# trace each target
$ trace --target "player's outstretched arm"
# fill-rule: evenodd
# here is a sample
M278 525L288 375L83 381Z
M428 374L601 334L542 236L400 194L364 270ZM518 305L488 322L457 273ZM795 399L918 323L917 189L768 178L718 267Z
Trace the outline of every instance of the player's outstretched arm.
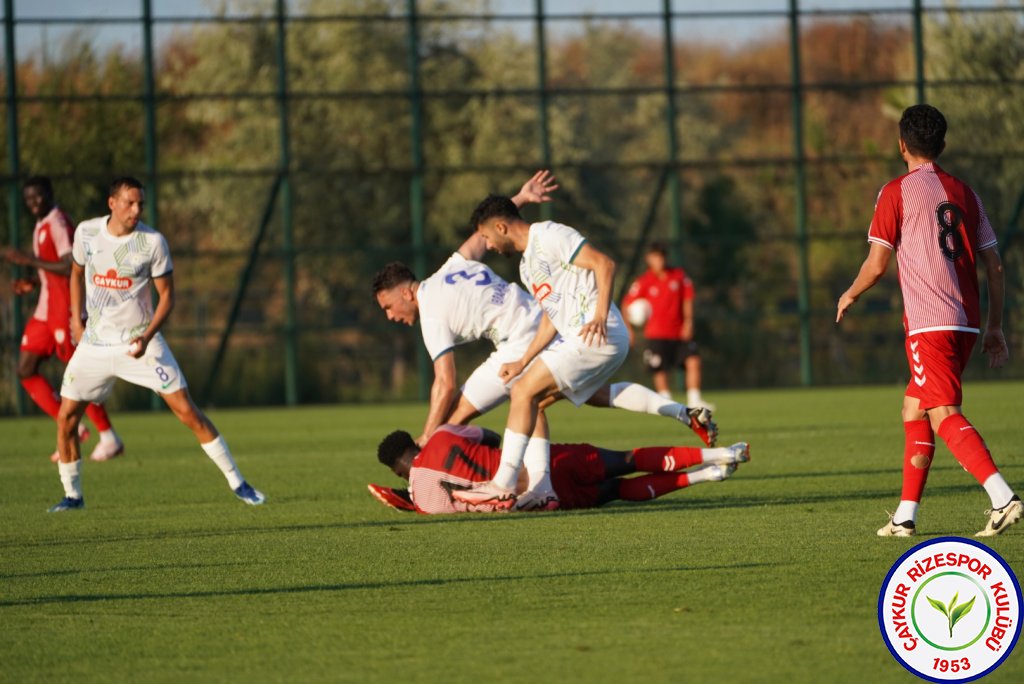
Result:
M415 440L420 447L424 446L439 426L446 423L452 412L458 392L456 384L456 367L453 350L448 350L434 361L434 380L431 388L430 405L427 418L425 422L422 434Z
M1002 329L1002 318L1005 294L1005 288L1003 267L998 250L993 247L979 252L979 256L985 269L988 287L988 314L986 328L984 332L982 344L983 351L988 355L990 368L999 368L1006 364L1009 358L1008 347Z
M163 276L153 279L153 283L157 291L159 301L149 325L145 331L131 342L133 346L128 353L139 359L145 352L149 342L161 328L173 309L175 302L173 275L169 273Z
M598 294L594 315L591 321L582 327L579 334L587 346L602 346L607 340L607 320L611 304L612 286L616 269L616 264L613 260L589 243L585 243L581 248L573 261L573 265L591 270L595 273L595 278Z
M511 200L519 208L529 203L543 203L551 200L550 193L558 189L555 178L549 170L540 170L531 177Z
M872 241L868 256L863 263L858 275L847 291L842 294L838 302L836 322L840 322L849 308L858 300L861 295L872 287L879 281L886 271L893 251L886 246Z
M499 370L499 377L506 384L521 374L535 357L555 338L557 331L554 325L544 312L534 337L523 356L519 361L503 364Z

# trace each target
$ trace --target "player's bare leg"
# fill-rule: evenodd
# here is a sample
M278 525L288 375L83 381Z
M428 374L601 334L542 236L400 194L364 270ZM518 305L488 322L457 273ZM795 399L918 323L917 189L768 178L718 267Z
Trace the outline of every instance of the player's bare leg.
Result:
M175 392L161 395L164 400L180 422L190 429L197 438L203 450L223 473L232 491L243 501L252 505L262 504L265 500L265 496L246 482L237 467L226 442L213 424L195 404L186 387Z
M662 369L652 372L652 379L655 391L660 395L666 398L671 398L671 389L667 371Z
M586 403L591 406L616 408L653 415L659 415L679 421L693 430L707 446L714 446L717 440L718 428L709 409L700 406L690 407L663 396L637 383L622 382L608 385L598 390Z
M685 383L687 394L687 404L692 407L705 407L714 412L714 406L706 402L703 398L701 393L702 381L702 360L698 353L690 353L686 358L684 363L685 377Z
M453 492L451 496L465 503L475 504L486 503L498 504L505 509L511 508L516 502L515 489L519 471L524 462L528 446L537 426L541 402L558 393L557 385L551 373L542 360L538 359L517 380L510 393L510 409L503 441L501 460L497 471L491 481L473 489ZM536 478L529 472L531 489L554 497L554 491L550 483L549 470ZM544 452L544 460L549 469L550 449L544 449L546 439L538 435L536 449ZM539 463L541 459L539 453L534 460Z
M81 468L81 458L78 428L87 403L63 398L57 416L57 439L59 456L58 469L65 494L62 500L50 508L48 512L59 512L84 508L84 499L80 482Z

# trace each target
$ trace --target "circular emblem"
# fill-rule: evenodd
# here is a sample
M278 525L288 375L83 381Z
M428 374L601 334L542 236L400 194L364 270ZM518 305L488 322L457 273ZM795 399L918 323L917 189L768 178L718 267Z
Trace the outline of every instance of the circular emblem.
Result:
M908 551L894 564L883 583L878 599L878 620L883 639L896 660L913 674L932 682L968 682L984 676L1000 665L1012 651L1020 634L1021 590L1013 571L999 555L983 544L959 537L940 537L917 545Z

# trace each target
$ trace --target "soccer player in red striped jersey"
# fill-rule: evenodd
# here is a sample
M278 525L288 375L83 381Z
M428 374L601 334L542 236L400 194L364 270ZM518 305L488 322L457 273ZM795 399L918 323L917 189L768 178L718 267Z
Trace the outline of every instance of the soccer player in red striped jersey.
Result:
M1024 506L999 472L982 437L963 414L961 377L980 332L980 304L977 261L984 267L988 283L988 314L981 347L995 369L1008 361L1008 349L1002 329L1004 282L996 238L979 197L967 184L943 171L935 162L944 149L947 124L940 111L922 103L905 109L899 124L899 149L910 171L881 188L869 232L870 252L854 282L838 301L837 323L864 292L871 288L885 273L892 254L896 253L904 305L905 349L911 372L902 410L905 432L903 487L900 504L888 523L878 531L878 536L910 536L916 532L916 514L934 453L934 433L941 437L958 461L987 490L992 506L986 526L977 536L996 536L1021 518Z
M644 501L702 482L725 480L734 472L738 464L749 460L749 446L742 442L725 448L649 447L617 452L585 444L551 444L551 481L560 499L562 509L593 508L613 500ZM491 479L501 460L500 436L478 426L442 425L421 449L407 431L396 431L388 435L378 446L378 459L400 477L409 481L408 500L401 491L369 484L370 493L392 507L432 514L468 512L491 512L508 509L495 502L466 503L453 497L452 492L468 490ZM525 491L528 483L526 473L521 471L517 491ZM650 473L635 478L623 477L637 472Z
M74 227L66 213L55 203L52 183L48 177L34 176L26 181L23 187L23 199L28 210L36 219L33 235L33 253L29 254L15 249L6 250L6 259L12 263L37 269L38 280L19 279L14 282L15 295L25 295L39 287L37 306L32 317L25 326L20 348L18 373L22 386L37 405L55 420L60 407L60 400L47 379L38 371L43 360L55 355L65 365L74 353L74 342L70 333L70 295L69 280ZM104 407L99 404L89 404L87 414L98 430L100 439L89 458L95 461L104 461L123 454L123 444L113 428ZM87 438L88 432L80 429L80 439ZM55 463L59 455L56 451L50 458Z

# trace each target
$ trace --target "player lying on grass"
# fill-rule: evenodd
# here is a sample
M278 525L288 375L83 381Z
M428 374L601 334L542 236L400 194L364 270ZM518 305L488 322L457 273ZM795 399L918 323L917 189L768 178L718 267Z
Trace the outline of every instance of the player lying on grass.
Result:
M587 444L551 444L551 479L563 509L594 508L614 500L647 501L698 483L724 480L734 472L738 464L750 460L747 443L738 443L726 448L646 447L625 451L610 450ZM403 510L414 510L424 513L491 512L509 509L498 502L466 503L452 497L453 492L465 491L489 480L498 467L501 455L499 434L476 426L443 425L438 429L421 449L406 431L393 431L378 446L378 460L410 483L407 491L370 484L369 492L384 504ZM529 483L522 472L515 491L523 492ZM638 477L625 477L638 472L649 473Z
M376 274L373 284L375 299L390 320L412 325L419 319L424 343L433 361L434 378L428 414L422 433L415 441L421 445L444 423L464 424L509 399L512 384L498 376L502 365L520 359L536 335L542 316L541 307L518 286L507 282L479 261L487 249L482 234L474 233L437 272L420 282L408 267L398 262L390 264ZM709 447L713 445L718 433L710 412L699 407L691 409L635 383L615 383L601 388L586 402L594 406L619 408L669 417L690 426ZM457 385L454 349L458 345L487 338L496 349L470 376L460 390ZM528 181L512 200L516 204L546 201L550 192L557 188L548 172L541 171Z

